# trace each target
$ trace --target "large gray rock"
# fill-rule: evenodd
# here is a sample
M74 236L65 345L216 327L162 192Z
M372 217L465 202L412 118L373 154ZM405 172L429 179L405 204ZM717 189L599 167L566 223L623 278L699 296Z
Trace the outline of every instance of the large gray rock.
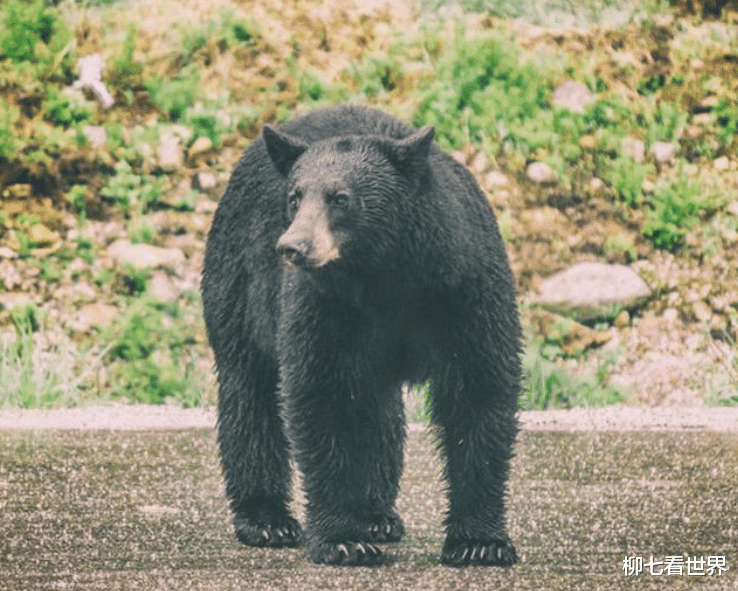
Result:
M633 309L643 303L651 294L651 290L638 274L628 266L586 262L577 264L566 270L549 277L541 282L538 296L534 298L534 302L551 311L583 321L602 319L612 319L621 309Z
M143 269L147 267L168 269L175 272L179 272L185 257L181 250L176 248L164 248L146 244L132 244L126 240L117 240L106 249L106 255L120 264L129 264L138 269Z

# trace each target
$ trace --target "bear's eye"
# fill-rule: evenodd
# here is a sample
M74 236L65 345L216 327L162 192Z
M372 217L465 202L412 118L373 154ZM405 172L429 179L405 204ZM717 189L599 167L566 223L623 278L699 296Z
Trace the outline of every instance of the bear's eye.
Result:
M293 191L288 195L288 208L290 212L295 212L299 207L302 197L302 192L297 189Z
M328 202L332 205L341 208L345 208L349 204L350 198L348 194L344 192L340 192L328 195Z

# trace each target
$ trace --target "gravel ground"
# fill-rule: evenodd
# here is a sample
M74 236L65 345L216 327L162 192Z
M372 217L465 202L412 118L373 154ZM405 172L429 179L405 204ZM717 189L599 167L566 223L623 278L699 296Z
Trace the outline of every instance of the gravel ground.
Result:
M520 414L522 429L529 430L570 431L701 430L719 432L738 432L738 408L676 407L655 407L611 406L602 408L544 411L527 411ZM24 410L12 409L0 411L0 430L78 429L87 430L150 430L200 428L214 428L216 421L216 409L184 409L172 406L112 405L47 410L41 409ZM414 430L423 429L423 425L414 424L409 427Z

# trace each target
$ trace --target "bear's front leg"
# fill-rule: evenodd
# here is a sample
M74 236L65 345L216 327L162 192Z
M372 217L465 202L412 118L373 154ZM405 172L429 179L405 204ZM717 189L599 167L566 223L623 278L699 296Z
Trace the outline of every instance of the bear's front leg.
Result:
M444 374L437 377L431 388L433 421L439 429L441 448L446 461L445 475L448 483L449 506L445 521L447 534L442 553L442 563L453 566L477 565L508 566L517 563L517 553L507 533L505 514L506 485L518 426L516 417L519 382L519 362L514 348L483 342L476 346L457 346L456 351L465 350L465 355L450 353L451 365Z
M399 541L404 532L404 525L394 509L402 466L402 443L404 426L399 415L395 420L381 435L382 421L374 410L351 408L338 411L339 404L323 405L321 415L317 416L311 412L297 413L304 417L314 417L309 421L302 421L294 415L289 425L297 462L302 472L306 499L307 541L310 558L315 563L348 566L369 566L384 563L387 558L376 544Z

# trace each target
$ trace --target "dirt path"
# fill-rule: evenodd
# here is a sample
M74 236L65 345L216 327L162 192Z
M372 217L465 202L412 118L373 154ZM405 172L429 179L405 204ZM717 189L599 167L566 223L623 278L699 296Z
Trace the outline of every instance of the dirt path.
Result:
M522 412L520 416L523 430L570 431L699 430L721 432L738 432L738 407L720 408L694 407L655 407L612 406L603 408ZM93 430L153 430L215 427L216 409L184 409L171 406L113 405L49 410L19 410L13 409L0 411L0 430L44 430L53 429L68 430L72 429ZM413 430L422 430L422 425L410 425Z

